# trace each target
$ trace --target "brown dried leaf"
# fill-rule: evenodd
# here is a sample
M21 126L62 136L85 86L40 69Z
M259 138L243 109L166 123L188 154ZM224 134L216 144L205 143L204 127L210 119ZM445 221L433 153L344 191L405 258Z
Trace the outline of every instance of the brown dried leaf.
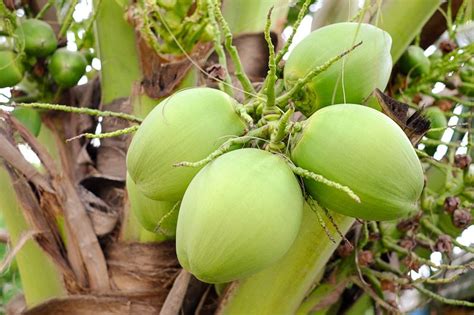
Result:
M105 235L111 232L115 227L118 221L118 213L112 209L101 199L85 188L79 184L78 189L80 198L85 207L93 226L96 235L101 236Z
M417 145L424 135L430 128L430 122L421 115L421 111L419 110L410 115L408 111L408 105L398 101L388 96L378 89L373 92L382 108L383 113L390 117L393 120L400 126L410 140L413 145Z
M182 306L191 278L191 274L185 270L183 268L175 280L171 289L166 299L160 312L160 315L178 315Z
M174 280L180 269L176 256L174 242L151 243L147 244L139 243L117 243L108 244L105 250L111 282L116 290L127 292L143 292L153 290L160 290L162 293L162 300L164 301L168 292L171 287Z
M22 315L88 315L92 314L97 315L120 315L124 314L133 315L158 314L162 304L160 297L156 292L145 292L140 294L126 293L103 295L75 295L64 298L52 299L23 312Z
M152 49L138 35L138 47L143 77L141 85L146 94L152 98L156 99L165 97L171 94L181 82L184 77L194 64L188 58L188 56L182 55L178 56L174 55L159 55ZM206 60L213 46L211 42L205 43L198 43L188 55L196 63L200 65Z
M59 262L56 252L65 253L56 225L55 214L64 214L66 225L66 233L68 234L67 253L69 260L69 265L73 270L80 284L84 286L84 267L91 289L100 291L109 289L109 282L105 259L94 231L90 220L80 199L77 191L69 176L61 175L51 157L34 136L31 135L27 129L13 119L11 119L6 127L18 132L39 157L49 176L49 185L53 188L47 190L40 186L36 186L39 202L27 182L21 186L22 190L17 192L18 198L30 198L21 204L26 208L26 215L37 215L32 220L30 216L31 224L40 224L36 222L43 222L42 228L38 227L38 230L51 232L54 240L43 243L40 238L36 240L54 258ZM8 159L7 163L18 163ZM21 155L19 160L25 160ZM63 263L61 267L66 271ZM18 175L19 180L24 178ZM38 209L38 201L41 210ZM23 170L17 168L18 172ZM43 217L41 213L48 216ZM3 139L8 140L4 135ZM19 183L23 181L13 181ZM43 233L40 237L47 234ZM14 134L11 132L5 134ZM34 211L27 209L35 209Z

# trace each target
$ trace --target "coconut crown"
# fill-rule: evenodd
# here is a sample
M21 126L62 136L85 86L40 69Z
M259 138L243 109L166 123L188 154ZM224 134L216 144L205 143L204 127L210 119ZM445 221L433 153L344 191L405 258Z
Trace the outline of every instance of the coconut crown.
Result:
M412 144L398 125L385 115L369 107L352 104L340 104L327 107L316 112L305 122L302 133L293 144L291 156L295 164L350 188L360 197L362 202L358 203L339 190L317 182L305 180L305 186L310 195L326 208L349 216L370 220L387 220L399 218L417 209L417 202L422 192L424 181L422 168Z
M295 104L298 109L308 116L320 108L331 104L350 103L361 104L372 92L376 88L384 90L388 82L392 67L392 61L390 53L392 39L388 33L372 25L361 23L352 23L348 22L329 25L314 31L300 42L292 51L285 65L284 72L285 87L290 88L300 79L317 67L323 65L327 60L344 52L357 43L362 42L362 44L349 54L315 77L307 84L302 92L301 100Z

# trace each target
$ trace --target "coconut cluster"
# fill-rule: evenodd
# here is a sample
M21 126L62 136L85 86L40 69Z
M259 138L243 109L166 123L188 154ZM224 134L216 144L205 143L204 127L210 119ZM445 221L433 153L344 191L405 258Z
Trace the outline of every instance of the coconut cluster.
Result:
M61 88L69 88L75 86L86 71L87 61L82 52L71 51L66 48L58 48L58 41L54 30L47 22L37 19L25 19L17 21L15 29L10 33L2 34L0 44L0 88L17 86L21 90L28 90L32 88L40 90L45 87L45 83L50 82ZM38 136L41 126L41 117L36 110L29 108L15 108L13 115L28 128L33 135ZM40 95L43 91L36 92Z
M25 69L29 68L40 60L45 60L48 66L49 73L54 82L59 86L67 88L76 85L85 72L87 62L82 53L61 48L57 49L58 43L55 32L49 24L44 21L37 19L27 19L19 22L12 36L5 38L5 44L0 49L0 88L14 86L19 83L23 78Z
M223 145L230 139L244 139L255 127L242 117L242 105L222 91L208 88L195 88L177 92L160 103L146 118L133 138L127 156L127 186L133 211L145 228L155 231L160 227L176 224L176 244L178 259L183 267L205 282L220 283L241 279L270 266L286 254L299 233L305 199L343 215L370 220L390 220L405 216L415 210L423 187L423 171L412 144L400 127L384 114L362 104L375 88L384 89L389 79L392 62L390 54L391 38L387 33L371 25L352 23L340 23L319 29L302 41L291 53L285 67L283 79L288 90L313 69L322 65L330 58L346 50L361 39L363 45L306 84L295 99L296 109L309 117L296 128L290 128L295 122L288 122L282 151L266 145L278 124L262 118L262 111L255 110L251 116L259 128L267 127L267 132L230 147ZM204 161L209 163L191 163L192 167L183 167L183 161ZM350 195L340 187L348 187L357 198Z

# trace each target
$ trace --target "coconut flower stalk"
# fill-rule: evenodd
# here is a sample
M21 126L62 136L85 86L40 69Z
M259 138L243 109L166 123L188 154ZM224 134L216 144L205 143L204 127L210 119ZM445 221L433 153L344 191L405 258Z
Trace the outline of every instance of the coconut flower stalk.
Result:
M246 279L235 282L228 287L222 300L223 301L217 313L229 315L246 314L294 314L324 269L327 262L337 247L341 239L330 219L326 217L322 217L324 224L335 242L330 241L325 230L319 221L318 216L306 203L303 212L302 224L298 236L288 253L278 262L266 269ZM330 212L341 233L345 234L353 224L353 218ZM323 213L321 208L317 207L313 210Z

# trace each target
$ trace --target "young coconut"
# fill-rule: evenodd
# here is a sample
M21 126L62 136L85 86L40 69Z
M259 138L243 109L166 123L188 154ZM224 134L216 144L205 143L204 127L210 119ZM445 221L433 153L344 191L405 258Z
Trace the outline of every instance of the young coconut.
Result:
M280 259L289 249L298 234L301 221L304 201L298 181L283 159L266 151L255 149L239 149L225 154L205 166L194 178L185 193L179 213L176 241L178 259L183 267L204 282L215 283L223 283L243 278L265 268Z
M428 119L430 122L430 129L433 129L446 128L448 124L446 117L443 112L439 107L435 106L430 106L432 107L428 107L425 111L424 114ZM443 129L441 130L436 130L428 131L426 135L426 137L436 140L440 140L443 135L445 130Z
M348 103L361 103L377 88L383 91L388 82L392 67L392 61L390 53L392 40L388 33L372 25L355 23L337 23L319 29L313 32L300 42L291 53L285 65L284 72L285 87L290 88L300 79L317 67L323 65L327 60L344 52L358 42L363 44L310 81L304 88L296 105L298 109L308 116L320 108L331 104Z
M399 63L400 69L403 74L414 76L412 77L429 74L431 63L428 57L424 55L424 50L418 46L413 45L408 47L404 54L401 57Z
M345 215L370 220L387 220L399 218L417 209L417 202L422 192L424 180L422 168L415 151L401 128L387 116L373 109L361 105L339 104L322 109L313 114L304 124L302 132L296 139L292 149L291 156L296 165L321 175L331 180L351 188L362 200L358 203L339 190L311 180L304 180L307 190L322 206Z
M43 21L36 19L29 19L22 22L16 30L15 32L20 42L24 44L24 48L26 53L31 56L40 57L44 57L49 55L54 52L57 47L58 42L55 34L53 30L49 24Z
M133 138L127 154L127 170L141 192L151 199L171 201L180 200L192 179L198 172L200 168L196 167L174 167L178 163L184 161L198 161L206 157L231 137L242 135L246 127L244 123L237 114L234 106L236 101L222 91L209 88L193 88L178 92L164 100L150 112Z
M7 50L3 51L0 51L0 88L10 87L14 86L20 82L23 77L24 69L21 63L18 59L18 56L14 52Z
M152 200L143 195L137 188L131 177L127 174L126 184L127 188L128 197L130 201L132 211L142 226L148 231L162 234L168 238L173 238L176 233L176 228L178 213L179 202L172 202Z
M86 58L80 52L72 51L67 50L67 48L61 48L56 51L51 58L48 67L48 69L54 81L61 87L68 88L76 85L80 78L84 75L87 64Z

